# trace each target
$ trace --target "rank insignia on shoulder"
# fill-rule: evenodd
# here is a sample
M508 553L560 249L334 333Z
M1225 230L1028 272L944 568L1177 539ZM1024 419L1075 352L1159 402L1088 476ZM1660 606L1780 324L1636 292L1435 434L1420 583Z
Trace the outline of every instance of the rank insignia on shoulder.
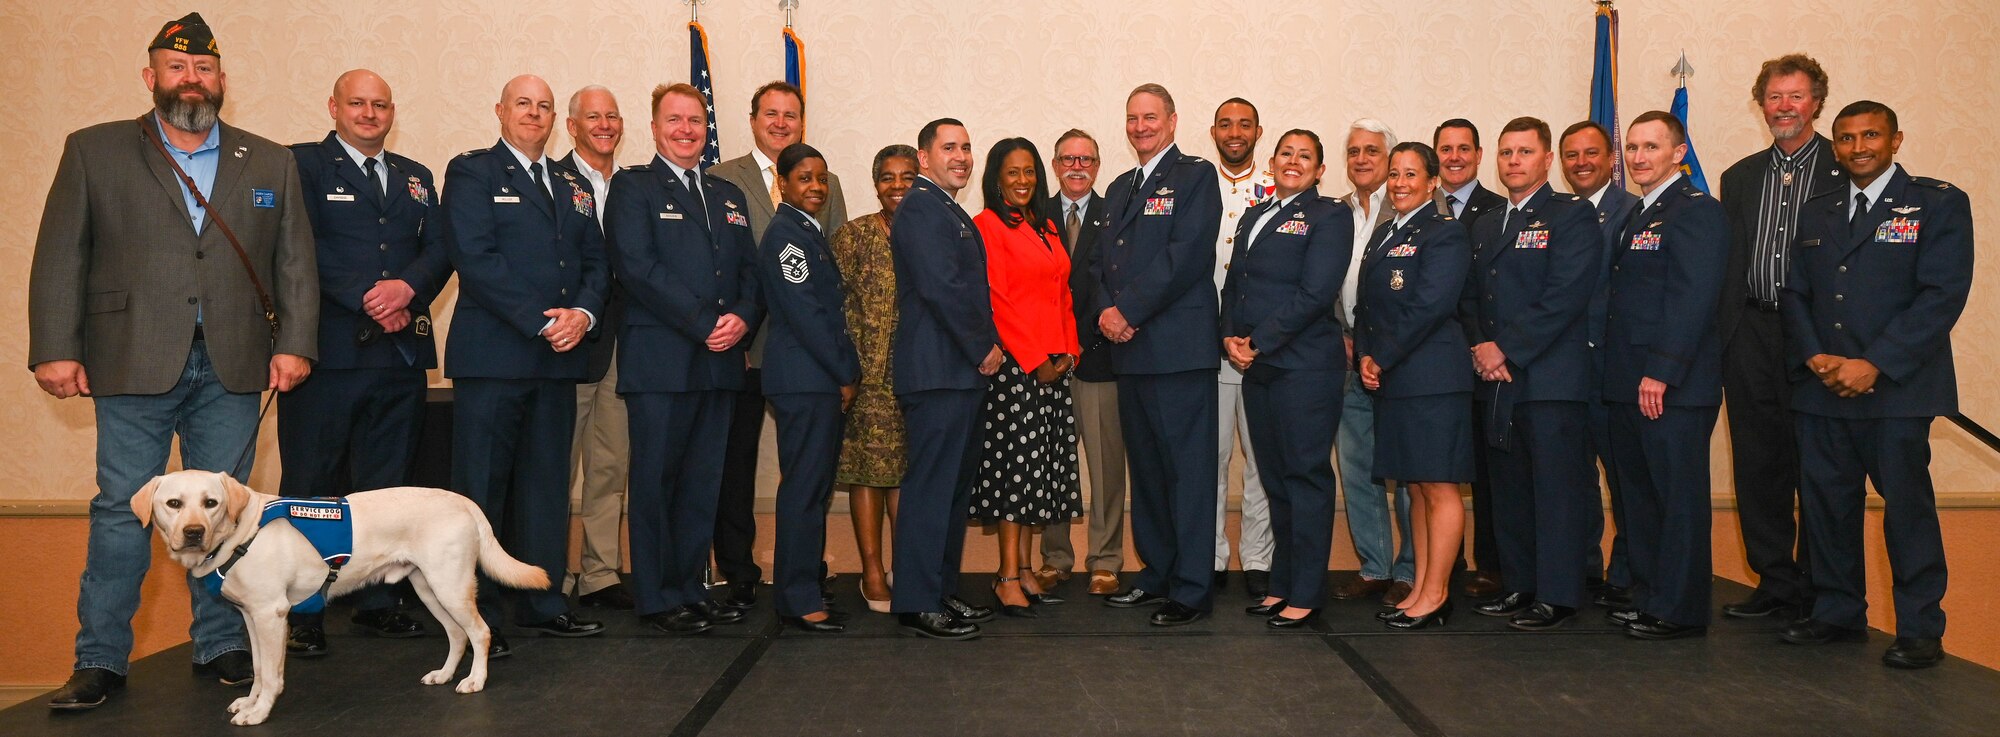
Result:
M1902 206L1900 207L1892 208L1892 212L1905 215L1921 210L1922 208L1918 206Z

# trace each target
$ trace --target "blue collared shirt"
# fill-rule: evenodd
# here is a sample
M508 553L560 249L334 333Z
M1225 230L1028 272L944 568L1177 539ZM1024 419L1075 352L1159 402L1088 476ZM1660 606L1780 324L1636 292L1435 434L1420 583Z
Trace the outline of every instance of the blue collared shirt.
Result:
M219 162L219 145L220 123L211 126L203 143L193 151L184 151L175 146L166 136L157 111L154 116L156 131L168 152L181 168L195 183L205 197L214 198L213 187ZM198 233L205 227L206 213L188 189L185 182L177 179L176 184L181 189L193 228Z
M1677 168L1668 178L1657 186L1649 193L1642 196L1639 210L1643 212L1657 202L1682 175Z
M1472 193L1478 186L1477 178L1469 181L1462 187L1456 191L1448 190L1444 193L1456 201L1452 206L1454 219L1462 219L1463 213L1469 203L1469 199Z
M1880 202L1883 194L1890 180L1899 169L1899 164L1892 163L1890 167L1881 172L1865 189L1854 186L1851 180L1848 195L1848 204L1852 205L1856 194L1865 194L1868 198L1868 205L1871 212ZM1858 214L1850 212L1850 220Z

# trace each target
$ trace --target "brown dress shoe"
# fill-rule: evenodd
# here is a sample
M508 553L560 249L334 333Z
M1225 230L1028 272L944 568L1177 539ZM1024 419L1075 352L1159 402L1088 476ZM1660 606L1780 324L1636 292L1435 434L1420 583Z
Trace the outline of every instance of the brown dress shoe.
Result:
M1411 583L1400 581L1395 581L1382 596L1381 601L1382 605L1394 607L1398 605L1408 597L1412 591Z
M1088 594L1099 596L1109 596L1118 593L1120 584L1117 574L1112 571L1101 569L1091 571Z
M1338 600L1350 600L1381 595L1390 588L1391 582L1386 580L1372 580L1357 576L1343 582L1328 593L1331 597Z
M1067 570L1058 570L1045 564L1031 573L1038 587L1045 591L1054 587L1060 582L1069 580L1073 574Z
M1474 597L1490 597L1502 591L1502 583L1498 575L1484 571L1475 571L1471 579L1465 586L1465 594Z

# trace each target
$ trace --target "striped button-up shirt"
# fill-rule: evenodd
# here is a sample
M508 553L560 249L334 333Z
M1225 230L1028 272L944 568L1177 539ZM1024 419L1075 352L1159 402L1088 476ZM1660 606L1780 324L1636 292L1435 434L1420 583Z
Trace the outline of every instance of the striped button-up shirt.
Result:
M1821 153L1819 139L1815 136L1789 156L1774 144L1772 148L1771 166L1764 177L1750 264L1746 277L1751 295L1759 300L1776 302L1788 268L1790 243L1797 229L1800 211L1810 193L1812 173L1819 164Z

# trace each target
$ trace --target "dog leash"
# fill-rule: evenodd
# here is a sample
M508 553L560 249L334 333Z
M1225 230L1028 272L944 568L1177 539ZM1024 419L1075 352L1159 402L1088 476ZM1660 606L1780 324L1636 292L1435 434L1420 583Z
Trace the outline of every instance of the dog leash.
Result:
M243 467L250 457L261 433L261 427L273 404L279 392L272 390L260 411L251 437L228 474L233 477L240 477L244 471Z

